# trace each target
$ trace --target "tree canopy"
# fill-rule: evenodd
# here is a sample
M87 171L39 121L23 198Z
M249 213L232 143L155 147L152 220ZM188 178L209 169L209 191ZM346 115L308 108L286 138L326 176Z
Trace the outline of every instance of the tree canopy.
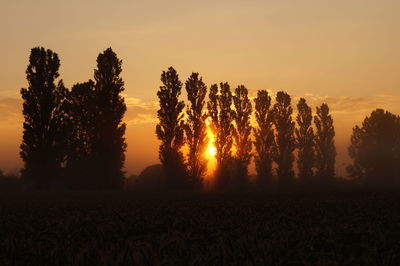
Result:
M382 109L376 109L368 116L363 121L361 127L357 126L353 127L353 133L351 137L351 144L348 150L350 156L354 162L347 167L348 171L351 176L359 179L368 184L375 185L400 185L400 117Z

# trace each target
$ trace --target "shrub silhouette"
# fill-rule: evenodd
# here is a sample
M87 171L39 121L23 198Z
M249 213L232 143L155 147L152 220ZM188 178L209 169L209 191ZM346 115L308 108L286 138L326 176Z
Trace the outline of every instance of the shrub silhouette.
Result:
M149 190L162 190L166 188L167 186L165 176L164 166L160 164L155 164L147 167L140 173L136 180L135 188Z

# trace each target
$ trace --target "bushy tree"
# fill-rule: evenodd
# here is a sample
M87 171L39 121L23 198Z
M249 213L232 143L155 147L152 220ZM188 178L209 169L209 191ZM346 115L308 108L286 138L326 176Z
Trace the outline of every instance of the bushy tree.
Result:
M188 169L189 183L196 187L200 187L207 169L207 161L205 158L205 154L208 142L207 134L206 130L207 130L206 122L207 114L204 109L205 103L205 99L207 92L207 87L202 80L198 73L192 73L188 80L186 81L185 85L188 99L190 104L187 110L187 121L185 125L186 139L189 148L187 164Z
M288 184L292 182L294 177L293 167L294 157L293 152L296 146L294 135L295 124L292 120L292 114L293 110L291 106L291 99L290 95L283 91L279 91L276 96L276 102L274 105L273 114L273 122L275 127L276 133L276 137L274 149L274 160L277 165L277 174L282 185L283 184Z
M183 110L185 105L184 102L179 100L179 97L181 93L182 84L176 71L174 68L170 67L167 71L163 71L161 77L161 81L163 84L157 93L159 100L160 108L158 111L158 116L159 122L156 128L156 133L158 138L161 142L159 149L159 157L161 162L164 166L168 186L174 188L186 188L189 186L186 173L186 169L183 154L181 150L184 144L184 127L185 127Z
M121 94L124 90L124 83L120 75L122 71L122 62L111 48L107 48L104 52L99 54L97 58L97 68L94 72L95 85L94 87L96 115L94 123L96 135L93 145L93 157L96 164L96 172L94 174L97 180L96 184L100 188L121 188L124 181L124 174L123 170L125 159L126 144L124 135L126 128L126 124L122 122L123 117L126 111L126 107L123 96Z
M310 181L313 176L314 158L314 132L312 126L311 128L313 118L312 113L312 109L307 104L305 98L300 98L300 99L297 105L298 113L296 119L298 126L295 130L296 142L298 150L298 157L297 161L299 173L299 179L307 183Z
M209 97L209 101L207 105L209 115L211 118L211 128L215 136L215 145L217 152L216 151L217 166L215 175L217 188L227 188L230 186L231 178L232 154L232 150L234 129L233 122L235 113L232 109L232 94L228 83L220 83L220 90L218 95L218 86L215 84L210 87Z
M97 134L95 122L97 114L96 112L95 83L90 79L88 82L78 83L73 86L69 95L69 116L71 120L71 126L69 131L68 144L69 142L67 166L69 183L72 188L89 188L96 187L98 180L93 175L96 170L96 163L93 157L93 147Z
M376 185L400 185L400 117L382 109L376 109L367 117L364 120L361 127L357 126L353 127L353 133L351 137L351 144L348 150L350 156L354 162L348 166L349 173L352 177L359 178L367 184Z
M327 180L333 178L335 175L335 166L336 150L334 140L335 132L333 124L333 119L329 113L329 109L328 105L324 103L319 107L317 107L317 113L314 119L316 129L315 142L316 160L317 176L322 180Z
M32 48L26 73L29 86L21 89L21 93L23 101L23 114L24 118L23 129L23 137L20 155L24 162L24 167L22 173L23 177L30 182L37 188L45 188L55 184L57 178L61 176L61 165L65 162L66 154L66 141L68 118L66 110L66 98L68 91L64 86L62 80L55 84L56 80L59 76L59 71L60 62L57 54L50 50L47 50L42 47Z
M233 97L233 102L235 109L235 126L234 137L236 149L235 160L236 158L237 171L235 175L237 180L235 180L238 184L236 185L241 186L245 185L248 180L248 167L250 163L252 155L251 151L252 149L252 141L250 136L252 129L250 122L250 118L252 113L252 105L250 100L248 96L248 91L246 87L240 84L235 90L235 94Z
M273 114L271 108L271 98L266 90L261 90L257 92L257 96L254 100L255 104L255 116L257 124L257 127L254 128L254 133L255 139L254 144L256 149L255 160L256 169L257 173L258 183L263 186L271 182L273 176L272 171L273 153L274 141L273 118Z

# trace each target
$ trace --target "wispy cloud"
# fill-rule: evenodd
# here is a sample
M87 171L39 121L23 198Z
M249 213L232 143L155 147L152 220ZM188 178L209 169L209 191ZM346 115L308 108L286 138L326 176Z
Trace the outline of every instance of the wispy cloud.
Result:
M384 94L380 94L361 96L339 96L321 95L310 93L305 93L300 95L292 95L292 103L294 110L299 98L305 98L310 106L314 109L323 103L327 103L329 106L332 114L362 114L366 115L376 108L382 108L395 113L400 112L400 96ZM277 90L272 90L266 89L271 96L273 104L275 101L275 97ZM257 89L249 89L249 94L251 99L255 98L257 94Z
M332 114L336 116L347 117L357 117L369 115L371 111L377 108L382 108L395 113L400 113L400 96L381 94L357 97L353 96L339 96L317 95L310 93L306 93L302 95L295 95L292 97L294 110L296 110L295 106L300 97L304 97L313 109L323 103L328 103ZM157 117L158 102L155 100L145 100L140 98L124 95L127 107L127 111L124 118L125 122L129 125L135 125L147 123L157 123ZM22 100L18 98L4 97L0 99L0 126L13 126L22 124L23 119L22 114ZM253 100L256 95L256 90L250 89L250 95ZM274 103L275 92L268 89Z
M0 126L14 126L22 124L23 119L22 114L22 100L17 98L13 98L8 97L4 98L0 98Z
M329 106L333 114L363 114L367 115L373 110L377 108L381 108L386 109L390 111L395 112L399 111L399 107L400 97L398 96L381 94L365 96L358 97L348 96L324 96L308 94L303 96L309 102L311 106L317 106L323 103L327 103ZM301 97L295 97L295 100L297 100Z
M125 122L129 125L135 125L147 123L156 123L157 121L156 112L158 108L158 104L157 101L147 100L147 101L142 99L133 97L129 97L125 94L125 100L127 107L127 111L125 115Z

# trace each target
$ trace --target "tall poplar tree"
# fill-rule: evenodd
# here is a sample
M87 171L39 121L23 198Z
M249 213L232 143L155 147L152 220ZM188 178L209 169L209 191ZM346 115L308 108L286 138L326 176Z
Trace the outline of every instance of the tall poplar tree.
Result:
M96 164L96 170L95 174L97 181L97 187L104 189L114 188L121 188L124 181L124 174L123 170L125 159L126 144L124 135L126 128L126 124L122 122L123 117L126 111L126 107L123 96L121 94L124 90L124 82L120 75L122 71L122 62L111 48L107 48L104 52L99 54L97 58L97 68L94 72L95 85L94 87L96 115L94 123L96 135L93 146L93 157Z
M257 124L257 127L254 128L254 133L255 139L254 144L256 149L255 158L255 162L257 174L258 181L259 185L263 186L271 182L273 175L272 170L273 154L273 150L275 139L274 140L273 119L273 113L271 109L271 98L266 90L261 90L257 92L257 96L254 100L255 106L255 116Z
M206 121L207 115L206 111L204 110L205 104L205 99L207 92L207 87L202 80L198 73L192 73L191 75L185 84L187 95L190 105L187 109L187 121L185 125L186 139L189 149L187 162L189 182L192 186L198 188L201 186L207 167L207 161L205 158L205 154L208 142Z
M228 83L220 83L220 90L218 94L218 86L215 84L210 87L209 97L209 101L207 105L209 115L211 118L211 128L215 136L215 145L217 152L216 151L217 166L215 175L217 188L226 188L230 186L232 176L230 167L232 166L232 151L234 128L233 122L234 118L234 112L232 109L232 94Z
M312 113L311 107L308 106L304 98L300 98L300 99L297 105L298 113L296 119L298 126L295 130L296 142L298 150L298 157L297 162L299 173L299 177L303 182L308 183L312 179L313 175L313 168L315 164L314 145L314 132L312 126L311 128L313 118Z
M97 114L96 112L95 83L90 79L88 82L78 83L73 86L69 95L69 116L71 120L71 127L69 131L68 144L69 148L68 153L67 165L69 184L72 188L76 188L80 189L85 188L93 188L97 186L98 179L94 174L96 167L93 155L93 147L97 134L95 122Z
M166 177L168 186L172 188L187 188L189 185L186 174L186 168L183 154L181 150L184 144L184 129L185 127L183 110L185 105L184 102L179 100L179 97L181 93L182 84L176 71L174 68L170 67L167 71L162 71L161 78L162 85L157 93L159 100L160 108L158 111L158 116L159 122L156 128L156 133L158 138L161 142L159 149L159 158L164 167Z
M250 119L252 112L252 105L250 100L248 96L248 91L246 87L240 84L235 90L235 94L233 97L233 101L235 109L235 125L234 138L236 146L236 151L235 158L237 162L237 171L236 175L237 181L239 186L244 185L248 180L248 167L250 163L252 155L251 151L252 149L252 141L250 135L251 135L252 127L250 123Z
M65 162L66 154L66 139L68 123L68 118L66 110L66 99L68 91L64 86L61 79L56 86L56 80L59 76L60 61L57 54L50 50L42 47L36 47L31 49L28 66L26 72L28 83L28 88L21 88L21 94L23 101L23 114L24 118L23 129L23 139L22 141L20 155L24 163L24 167L22 171L22 177L36 188L46 188L52 186L61 175L61 165Z
M333 119L329 113L329 109L328 105L324 103L319 107L317 107L317 113L314 119L315 124L316 128L315 145L316 153L316 158L317 176L323 180L329 179L335 177L335 166L336 150L334 140L335 132L333 124Z
M290 95L283 91L279 91L276 96L276 102L274 106L274 111L273 120L276 132L276 137L274 149L274 160L277 165L277 174L282 185L283 184L290 184L293 180L294 176L293 167L294 157L293 152L296 146L294 135L295 124L292 120L292 114L293 110L291 106L291 99Z

